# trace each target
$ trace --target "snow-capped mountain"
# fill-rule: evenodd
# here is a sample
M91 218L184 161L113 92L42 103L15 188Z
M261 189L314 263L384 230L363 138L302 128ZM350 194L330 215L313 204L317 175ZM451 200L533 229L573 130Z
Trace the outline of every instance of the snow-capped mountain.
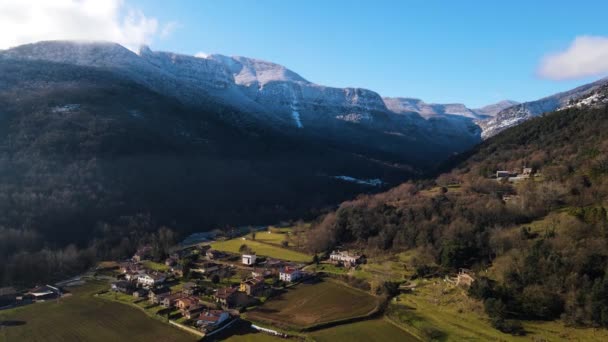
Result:
M413 112L420 114L423 118L443 117L447 115L456 116L479 120L488 118L495 115L500 111L519 103L515 101L508 100L504 100L497 103L488 105L481 108L473 109L467 107L463 104L458 103L446 104L426 103L420 99L412 98L395 98L385 97L383 99L388 109L396 113Z
M400 98L402 97L395 98L385 97L384 102L389 110L398 113L416 112L425 118L448 115L456 115L474 119L478 119L480 118L476 112L468 108L463 104L429 104L419 99L411 98Z
M359 124L385 134L411 136L413 132L437 140L461 140L456 145L470 145L479 140L479 131L471 120L483 118L462 104L426 104L419 100L382 98L377 92L360 88L336 88L315 84L279 64L243 57L232 57L216 54L201 57L165 52L153 51L143 46L138 55L115 43L96 42L48 41L18 47L0 52L0 58L38 60L110 69L118 72L160 93L172 96L187 104L204 105L212 101L231 107L240 114L222 113L225 117L240 124L262 123L271 126L313 130L334 128L336 135L344 131L341 124Z
M472 110L475 112L479 115L484 115L492 117L499 113L500 112L508 108L519 104L519 102L510 100L504 100L497 103L489 105L479 108Z
M571 108L592 107L599 107L608 105L608 81L596 88L582 96L575 99L571 99L567 102L565 106L561 107L560 110Z
M580 100L588 99L599 89L605 87L608 83L608 77L595 82L581 86L571 90L546 97L536 101L527 102L509 107L501 111L491 118L484 120L476 121L482 130L482 138L486 139L510 127L514 126L531 118L546 113L562 109L567 107L574 103L584 103Z

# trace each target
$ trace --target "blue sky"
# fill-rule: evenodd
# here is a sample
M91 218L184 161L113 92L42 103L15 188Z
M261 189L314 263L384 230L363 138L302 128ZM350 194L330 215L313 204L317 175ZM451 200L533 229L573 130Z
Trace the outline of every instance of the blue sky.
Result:
M185 1L121 0L62 0L56 2L5 0L0 5L0 30L16 34L0 37L0 48L42 39L109 39L133 45L141 41L150 42L152 49L191 54L201 52L254 57L283 64L313 82L331 86L368 88L387 96L417 97L429 102L462 102L472 108L504 99L521 101L532 100L588 82L608 73L608 1L562 1L558 0L498 1L421 1L270 0L195 0ZM543 57L552 53L562 53L544 64L541 78L539 71ZM19 21L13 17L6 13L20 13ZM119 19L115 13L120 13L127 18Z

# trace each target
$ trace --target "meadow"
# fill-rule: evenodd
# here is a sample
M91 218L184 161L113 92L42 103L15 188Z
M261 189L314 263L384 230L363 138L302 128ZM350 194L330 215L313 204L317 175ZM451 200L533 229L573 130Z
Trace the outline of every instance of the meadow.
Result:
M96 292L107 288L107 282L90 282L80 287L72 289L72 296L62 298L58 301L51 301L0 311L0 321L11 321L17 323L11 326L0 327L0 341L42 341L46 342L81 341L101 342L110 341L196 341L196 337L149 317L145 313L126 305L93 297Z
M344 285L332 280L326 280L313 284L300 284L292 288L287 288L285 292L265 302L262 306L246 314L248 319L289 329L300 330L327 323L368 315L374 311L380 303L380 299L362 291Z
M236 238L230 240L218 241L211 244L211 247L216 250L239 254L239 249L241 245L245 244L258 255L289 261L298 262L310 262L314 256L282 247L273 243L265 243L260 241L250 240L244 240L241 238ZM266 233L258 233L260 236L268 234ZM284 235L282 234L273 234L276 235Z
M527 336L514 336L500 332L491 326L490 320L485 314L481 303L468 297L465 289L447 286L440 278L420 282L418 287L412 293L400 295L389 307L387 311L387 317L415 336L423 340L470 341L559 341L567 340L576 341L608 341L608 331L601 329L568 327L562 321L522 321Z

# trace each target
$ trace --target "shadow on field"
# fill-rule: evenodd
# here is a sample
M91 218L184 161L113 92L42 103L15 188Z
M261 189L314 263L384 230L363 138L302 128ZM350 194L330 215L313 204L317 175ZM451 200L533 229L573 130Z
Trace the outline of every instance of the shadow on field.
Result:
M229 328L221 332L210 337L205 337L200 341L208 342L217 341L221 341L233 336L251 335L264 335L264 334L255 329L251 328L251 322L246 321L239 319L239 321ZM251 340L255 340L255 337L251 336Z
M17 326L21 326L26 324L26 321L14 320L8 320L6 321L0 321L0 327L8 327Z

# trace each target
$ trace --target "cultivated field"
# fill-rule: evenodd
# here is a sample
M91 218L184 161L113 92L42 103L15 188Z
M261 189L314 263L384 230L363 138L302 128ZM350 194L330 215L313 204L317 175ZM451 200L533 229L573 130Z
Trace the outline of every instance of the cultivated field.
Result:
M245 244L251 248L257 255L270 257L283 260L298 262L310 262L314 256L280 247L274 244L266 243L250 240L243 240L239 238L228 240L215 242L211 244L212 249L238 254L241 245ZM259 233L261 236L267 233Z
M107 288L108 284L104 282L86 284L79 288L73 288L73 296L64 298L59 301L53 301L25 306L0 312L0 321L11 321L14 325L6 327L0 327L0 341L42 341L46 342L81 341L175 341L197 341L194 336L151 318L138 310L126 305L92 297L94 293Z
M379 299L362 291L351 288L331 280L326 280L315 284L300 284L293 288L288 289L282 294L269 300L262 306L248 313L247 318L265 323L296 330L306 328L325 323L368 315L379 305Z
M419 341L418 339L401 329L383 319L374 319L348 324L338 326L313 332L308 336L316 341L323 342L347 341L356 342L388 342L393 341L410 342Z

